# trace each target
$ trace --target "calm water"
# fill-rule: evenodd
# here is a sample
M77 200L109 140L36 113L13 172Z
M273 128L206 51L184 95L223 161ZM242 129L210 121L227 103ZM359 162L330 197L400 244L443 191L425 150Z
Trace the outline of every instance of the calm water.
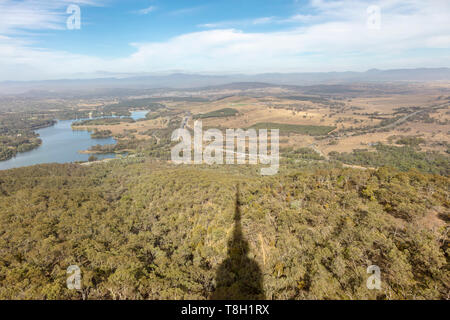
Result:
M4 161L0 161L0 170L45 163L64 163L78 161L87 161L90 155L77 153L78 151L87 149L92 146L99 144L102 145L115 143L114 138L98 139L92 139L89 132L72 130L71 125L74 120L59 121L54 126L36 130L42 140L42 146L27 152L19 153L12 159ZM145 117L146 111L133 111L131 117L136 120ZM116 154L104 154L106 155L94 154L99 159L114 158Z
M146 114L150 111L140 110L138 111L132 111L131 114L131 118L134 118L132 119L137 120L145 118Z

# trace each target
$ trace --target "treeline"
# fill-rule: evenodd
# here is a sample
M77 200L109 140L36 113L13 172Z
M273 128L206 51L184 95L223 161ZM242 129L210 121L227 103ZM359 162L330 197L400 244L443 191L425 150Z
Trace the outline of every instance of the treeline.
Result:
M407 171L414 168L424 172L450 176L450 159L448 155L444 155L434 151L422 152L416 149L418 140L405 139L400 139L398 143L407 144L402 147L384 145L380 143L375 146L376 151L370 151L366 149L358 149L354 150L350 153L339 153L335 151L329 153L330 158L349 164L373 167L391 166L402 171ZM411 142L414 147L411 147Z
M219 283L218 272L228 266L223 264L230 252L230 240L235 232L235 214L239 209L242 237L248 244L247 258L258 264L262 280L263 296L268 299L448 299L450 280L448 270L448 237L445 223L449 218L448 178L414 171L404 172L383 168L376 171L334 168L285 170L277 176L260 177L257 169L237 166L211 167L176 167L149 159L144 162L123 164L121 159L86 167L75 165L45 165L0 171L0 299L122 299L207 299L213 297ZM82 292L67 290L67 267L78 264L82 273ZM381 290L368 290L366 286L368 265L378 265L381 271ZM238 270L243 277L250 270Z
M322 103L324 104L329 102L330 101L326 98L318 96L279 96L282 98L290 100L305 101L316 103Z
M38 129L54 125L55 121L51 119L40 119L33 116L28 116L25 114L9 114L0 116L0 161L7 160L13 157L18 153L31 150L39 146L42 142L34 131Z
M196 119L217 118L215 117L230 117L239 114L239 111L233 108L222 108L224 109L217 110L202 114L195 115L193 118Z
M165 108L165 105L159 102L154 98L144 98L142 99L134 99L122 100L115 104L110 104L102 107L101 110L108 113L113 113L117 115L124 116L129 116L130 114L129 109L137 108L141 108L146 110L153 111L160 109Z
M91 133L91 138L96 139L101 139L110 138L112 136L112 132L109 130L101 130L95 129L93 133Z
M426 143L425 139L424 139L419 136L390 136L389 138L388 136L388 141L392 143L394 140L396 144L404 145L416 148L419 148L420 145ZM396 140L394 139L399 138Z
M313 160L325 160L325 158L311 148L303 147L305 148L297 148L289 147L281 150L282 152L283 157L285 157L289 159L294 159Z
M111 117L113 118L108 118L90 119L78 121L73 122L72 125L73 127L82 126L104 125L113 125L123 123L134 123L135 121L134 119L127 117Z

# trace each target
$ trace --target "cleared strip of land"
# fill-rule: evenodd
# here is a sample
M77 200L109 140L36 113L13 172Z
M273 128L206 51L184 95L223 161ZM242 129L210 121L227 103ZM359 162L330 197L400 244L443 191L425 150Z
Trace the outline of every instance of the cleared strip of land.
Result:
M329 126L325 126L303 125L285 124L277 123L265 122L263 123L258 123L250 127L256 129L279 129L281 134L292 133L302 134L306 135L317 136L326 135L335 129L337 127Z

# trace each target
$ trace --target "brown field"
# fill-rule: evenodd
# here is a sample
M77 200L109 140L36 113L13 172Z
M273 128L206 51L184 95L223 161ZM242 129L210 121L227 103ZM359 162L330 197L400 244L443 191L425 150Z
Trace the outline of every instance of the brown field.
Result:
M386 85L373 91L370 86L359 85L354 87L361 90L360 94L354 90L349 93L339 93L333 96L329 95L293 93L283 88L256 89L252 92L257 96L244 95L238 90L222 90L205 93L198 92L199 95L213 96L220 93L226 97L208 102L193 102L187 101L165 102L167 109L175 113L189 115L188 126L192 128L194 122L192 115L202 114L225 108L234 108L240 113L235 116L202 119L203 127L228 128L247 128L255 124L267 122L285 124L319 126L335 126L339 136L335 138L317 139L309 135L291 134L281 137L281 147L307 147L313 144L324 154L334 151L343 152L350 152L355 149L370 149L372 144L378 142L389 143L388 138L392 136L421 136L427 143L421 147L425 150L434 150L445 153L446 149L442 142L450 143L449 135L450 131L450 99L450 83L443 82L421 83ZM158 119L127 124L100 126L90 126L102 130L111 130L114 135L123 134L128 130L137 130L136 137L148 140L149 136L139 134L149 129L164 128L168 118L158 118ZM386 132L380 131L351 136L363 128L379 126L383 121L412 114L418 108L428 115L428 120L412 118L400 123L392 125ZM309 101L290 99L285 96L306 96L316 98ZM431 109L435 104L448 102L445 107L437 110ZM395 114L397 108L411 108L400 114ZM340 131L346 129L346 134Z
M133 130L137 130L137 132L132 134L138 139L150 139L151 136L141 134L150 129L157 129L166 127L167 118L160 118L144 121L138 121L134 123L123 123L112 125L103 125L81 126L77 127L78 130L92 130L96 129L101 131L102 130L110 130L114 136L126 134L126 131Z

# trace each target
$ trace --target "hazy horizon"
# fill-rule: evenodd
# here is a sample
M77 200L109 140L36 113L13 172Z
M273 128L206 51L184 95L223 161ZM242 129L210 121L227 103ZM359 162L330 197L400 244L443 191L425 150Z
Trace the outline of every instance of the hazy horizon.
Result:
M298 86L360 83L407 82L450 81L450 68L421 68L385 70L373 69L362 72L349 71L345 72L275 73L247 74L219 74L185 73L180 72L176 73L157 74L153 73L141 74L128 74L119 76L112 74L103 77L55 79L32 81L0 81L0 95L21 94L33 91L60 93L68 92L100 90L104 89L109 90L114 88L121 89L138 89L142 90L149 89L195 89L243 83L277 86Z
M426 71L449 71L450 67L444 66L439 67L421 67L399 68L383 69L373 68L361 71L357 70L353 70L337 71L333 70L327 71L313 71L279 72L230 72L225 71L221 72L195 71L190 72L182 70L171 70L156 72L128 73L119 73L102 71L98 71L91 74L87 73L73 74L72 77L60 78L53 78L37 80L2 80L0 83L17 82L46 82L64 80L73 81L112 79L121 80L131 78L157 77L186 76L224 77L237 76L245 76L284 75L304 75L308 74L315 75L351 74L360 75L378 72L397 72Z

